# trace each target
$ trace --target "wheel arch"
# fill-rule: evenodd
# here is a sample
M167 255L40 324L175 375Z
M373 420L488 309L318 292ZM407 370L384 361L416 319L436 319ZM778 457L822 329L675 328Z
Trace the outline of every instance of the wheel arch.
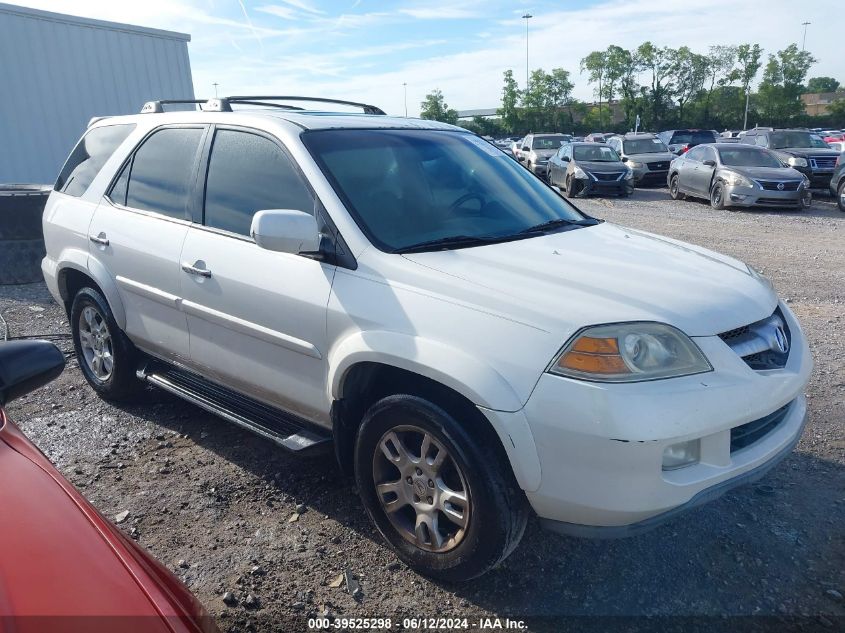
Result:
M102 294L108 303L117 324L121 329L125 329L126 321L125 310L116 285L103 265L95 259L89 257L83 265L77 259L67 258L59 265L57 276L58 289L68 311L75 295L78 290L86 285L92 285Z

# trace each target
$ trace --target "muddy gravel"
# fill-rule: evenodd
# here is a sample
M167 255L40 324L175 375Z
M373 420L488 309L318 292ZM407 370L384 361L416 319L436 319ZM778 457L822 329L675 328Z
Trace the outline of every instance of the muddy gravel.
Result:
M476 581L458 586L431 582L402 565L381 542L366 518L352 482L339 473L331 456L300 458L286 454L269 443L162 392L149 388L138 401L117 407L99 400L86 384L73 358L58 381L12 404L9 412L25 432L95 506L170 568L199 597L224 631L305 630L307 616L386 616L400 622L403 616L467 616L473 623L484 617L538 618L530 630L564 630L563 622L577 622L581 631L591 622L629 622L628 616L651 616L668 626L659 616L686 616L719 624L709 630L729 630L728 622L715 616L759 616L742 622L768 622L774 631L797 616L804 630L845 628L845 319L845 217L829 199L820 199L806 212L716 212L703 202L670 202L665 189L638 190L631 200L587 200L578 203L585 211L623 225L671 236L733 255L764 271L798 316L809 337L816 365L808 390L809 422L798 448L761 482L771 487L744 486L643 536L613 541L582 540L549 534L532 521L519 548L502 566ZM0 311L13 335L49 335L72 357L66 316L41 284L0 287ZM619 616L623 618L594 620L578 616Z

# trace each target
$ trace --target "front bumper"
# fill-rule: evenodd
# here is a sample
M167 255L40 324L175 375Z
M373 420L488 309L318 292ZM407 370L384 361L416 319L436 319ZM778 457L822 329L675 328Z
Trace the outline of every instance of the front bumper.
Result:
M668 170L651 170L646 167L642 168L635 168L633 180L636 186L645 185L653 185L666 183L668 176Z
M598 180L594 177L589 177L585 178L573 178L573 181L579 183L578 197L584 197L592 195L631 195L634 190L634 186L633 179L608 181Z
M546 176L549 170L548 167L548 162L541 163L537 163L532 165L531 169L534 174L538 176Z
M809 207L812 201L812 195L810 191L802 186L797 191L788 191L766 190L755 187L725 185L724 197L726 205L740 207L757 207L784 208Z
M793 335L793 346L784 369L754 371L717 336L694 338L713 366L714 372L679 378L627 384L590 383L547 374L542 376L524 409L539 456L541 479L537 488L525 494L538 516L554 529L584 536L623 536L647 529L764 472L787 454L800 437L807 409L803 391L813 366L808 346L797 322L784 305L780 305ZM776 426L747 447L731 450L731 429L765 417L789 403L789 408ZM669 445L696 439L700 442L700 462L675 470L662 470L663 453Z

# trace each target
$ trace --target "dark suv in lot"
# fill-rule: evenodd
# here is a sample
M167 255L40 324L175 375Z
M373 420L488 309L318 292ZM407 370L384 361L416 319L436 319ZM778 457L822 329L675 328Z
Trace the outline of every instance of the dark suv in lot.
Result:
M845 151L836 160L834 173L829 184L830 191L832 195L836 196L838 207L841 211L845 212Z
M669 151L676 155L681 155L696 145L717 142L716 133L712 130L688 129L660 131L657 136L664 144L668 146Z
M793 129L766 129L749 129L742 139L743 143L752 144L773 150L784 163L806 175L813 188L828 188L832 177L839 152L831 148L818 135L807 130Z

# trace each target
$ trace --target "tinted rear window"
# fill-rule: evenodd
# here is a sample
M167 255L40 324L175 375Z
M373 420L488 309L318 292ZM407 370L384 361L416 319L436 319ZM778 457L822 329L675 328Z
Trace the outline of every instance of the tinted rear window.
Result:
M94 128L87 132L73 150L67 160L55 184L55 190L77 197L82 196L86 191L105 163L119 146L135 128L135 124L119 124Z
M186 215L188 197L195 171L196 159L200 143L204 132L203 128L165 128L154 133L144 142L136 152L131 166L126 193L126 206L138 209L153 211L175 218L184 219Z
M696 131L679 131L675 132L671 140L671 144L693 144L693 145L716 142L716 136L712 131L704 130L698 130Z

